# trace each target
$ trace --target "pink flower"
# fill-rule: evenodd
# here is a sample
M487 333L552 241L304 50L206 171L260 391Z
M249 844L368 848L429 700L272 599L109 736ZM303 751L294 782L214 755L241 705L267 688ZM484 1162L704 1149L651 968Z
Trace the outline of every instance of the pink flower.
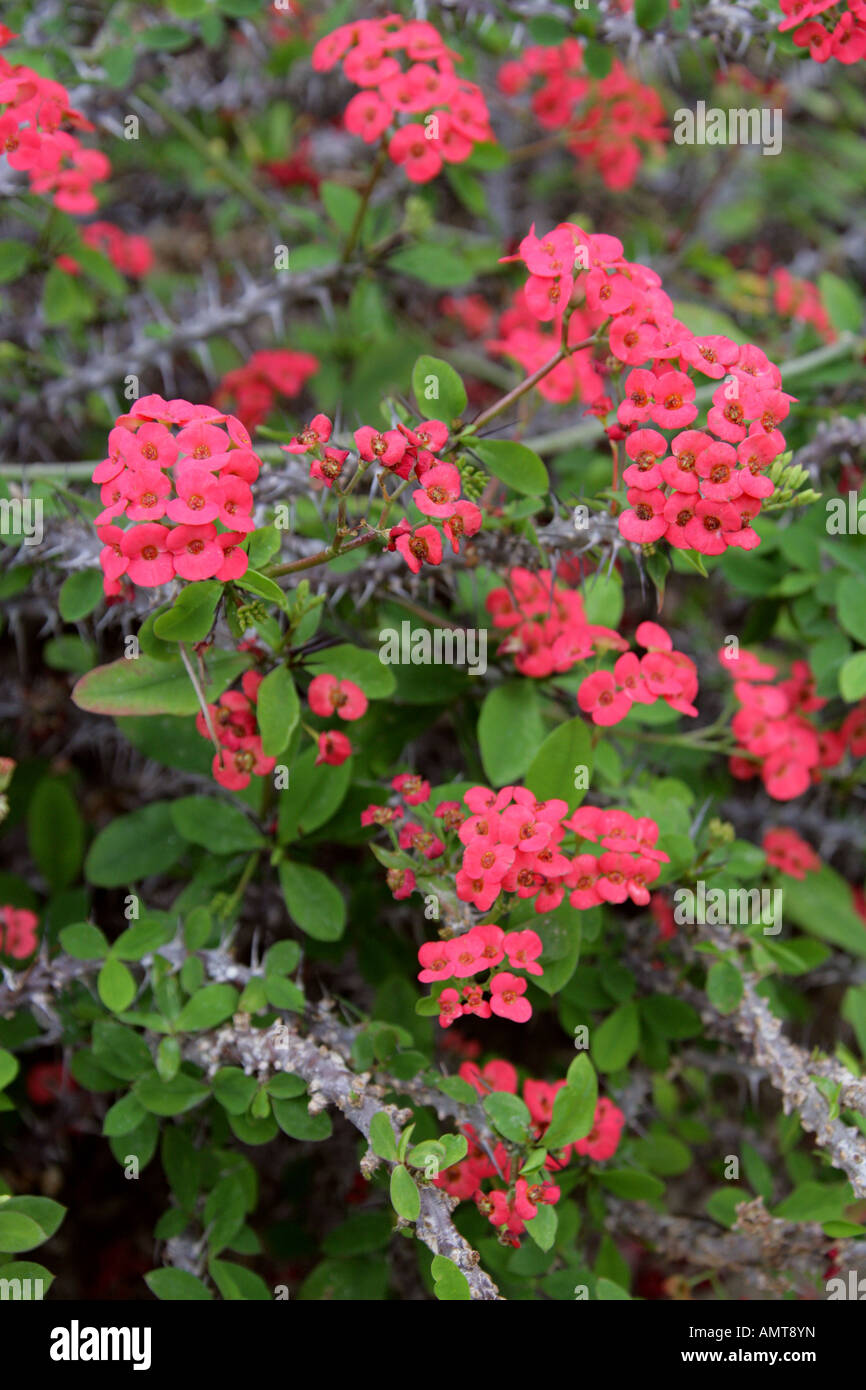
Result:
M408 446L406 438L399 430L388 430L380 432L369 426L363 426L354 432L354 437L361 459L368 461L377 461L388 467L398 464L402 459Z
M424 984L451 978L454 973L453 960L449 950L450 943L440 941L426 943L419 948L418 959L423 968L417 978Z
M419 527L410 535L404 533L396 538L396 548L404 558L413 573L418 573L423 563L438 565L442 559L442 544L441 537L437 529L431 525Z
M447 1027L464 1014L464 1009L460 1004L458 992L453 988L446 988L439 996L438 1001L440 1012L438 1021L441 1027Z
M180 577L193 581L212 578L225 562L224 552L217 540L216 528L212 524L196 525L180 525L170 532L167 541L167 546L173 557L175 571Z
M318 743L318 754L315 761L316 765L323 763L335 766L341 766L352 754L352 746L348 737L340 731L326 731L319 734Z
M619 528L621 533L627 540L643 544L649 544L661 538L667 529L667 521L664 514L666 503L665 495L658 488L648 491L632 487L627 489L627 497L631 510L624 511L619 518Z
M656 379L654 391L654 403L651 414L654 421L663 428L682 428L694 420L698 412L694 403L695 385L684 372L672 371Z
M223 557L222 562L214 577L223 582L234 580L241 577L246 573L249 563L247 554L241 547L244 537L240 532L225 532L217 536L217 543L223 551Z
M332 674L322 674L312 679L308 692L308 698L311 710L317 715L330 718L335 713L345 720L353 721L361 718L366 712L368 705L367 697L357 685L348 680L340 680Z
M473 880L482 879L486 882L499 883L511 867L515 858L515 851L507 845L500 843L495 843L480 836L475 838L464 852L462 867Z
M14 959L24 959L34 952L38 944L36 934L38 926L38 917L28 909L5 906L0 909L0 950Z
M590 713L594 724L606 726L616 724L626 717L631 708L631 700L625 692L617 689L615 678L609 671L598 671L584 679L579 687L577 696L579 707L586 713Z
M170 520L192 526L200 526L218 519L223 498L222 484L206 468L181 463L175 471L175 483L177 497L168 503L166 510Z
M425 474L422 488L413 492L413 500L420 511L426 515L436 517L451 517L455 509L454 505L460 497L461 483L459 471L453 465L442 464L428 470Z
M281 446L284 451L294 454L302 454L315 449L317 445L327 443L331 435L332 429L332 423L328 417L323 414L317 414L299 435L292 438L288 445Z
M129 561L126 571L133 582L145 587L155 587L168 582L174 577L175 569L173 557L168 548L168 543L173 533L166 527L155 523L143 523L123 533L120 542L121 552Z
M523 998L527 988L527 981L508 972L502 972L492 977L490 984L490 1006L493 1013L500 1017L508 1018L517 1022L526 1022L533 1015L529 1001Z
M590 1157L593 1161L601 1162L613 1156L617 1149L625 1119L624 1113L606 1098L602 1097L597 1101L593 1127L589 1135L575 1142L574 1148L577 1153Z
M451 542L454 553L459 553L459 542L462 537L473 537L482 527L482 513L474 503L464 500L455 503L452 513L443 523L443 530Z
M359 92L350 100L344 112L344 123L347 130L368 143L373 143L378 140L391 123L393 118L392 111L386 102L373 90Z
M428 138L425 126L417 123L410 123L397 130L390 140L388 147L389 156L395 163L404 167L407 176L412 182L423 183L430 181L440 172L442 165L442 158L435 147L435 142Z
M539 936L532 929L506 933L504 940L505 949L511 966L516 969L523 969L534 975L541 975L543 970L537 959L542 953L543 945Z
M430 798L430 783L414 774L399 774L393 778L391 784L393 789L401 795L408 805L415 805L422 804Z

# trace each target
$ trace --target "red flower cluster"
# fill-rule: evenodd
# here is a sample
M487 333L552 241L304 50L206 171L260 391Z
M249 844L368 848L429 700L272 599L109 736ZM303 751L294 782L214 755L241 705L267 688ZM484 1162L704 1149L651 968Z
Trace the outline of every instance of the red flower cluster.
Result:
M11 168L28 174L31 193L50 193L57 208L72 215L94 212L98 204L92 190L93 183L107 179L110 173L110 161L99 151L84 149L75 136L60 126L69 125L88 132L94 128L80 112L71 107L67 88L24 65L11 63L0 53L0 150ZM0 48L15 37L5 26L0 26Z
M211 725L222 750L214 756L212 768L214 778L222 786L232 791L246 789L252 775L263 775L271 772L276 764L276 758L264 756L257 723L256 708L258 690L263 677L256 672L246 671L242 678L242 691L230 690L220 695L218 704L207 705ZM196 728L203 737L210 738L210 729L202 711L196 715Z
M194 581L215 577L223 581L240 578L248 567L247 555L240 547L247 533L254 529L252 484L262 463L251 447L250 436L240 420L211 408L151 395L137 401L128 415L119 416L109 435L109 456L96 467L91 478L100 485L104 510L94 519L103 548L100 556L106 595L121 594L123 576L139 586L157 587L177 577ZM113 523L123 515L134 525L125 530Z
M623 475L630 507L619 516L620 531L627 540L645 545L664 538L676 547L720 555L730 544L749 550L760 543L750 524L775 487L764 471L783 450L786 442L779 428L795 398L782 391L780 370L755 345L740 346L722 335L698 337L674 317L672 303L657 274L645 266L625 260L621 242L609 235L590 235L567 222L540 239L532 228L510 260L523 261L529 272L523 304L540 322L552 322L558 343L564 315L574 304L588 309L590 326L601 329L607 341L608 361L619 361L612 378L630 368L618 392L617 421L630 463ZM696 386L690 371L718 381L703 429L695 402ZM599 395L590 402L595 414L604 415L612 408L608 399ZM584 341L572 335L573 315L566 328L569 343Z
M81 240L88 247L103 252L120 272L134 278L139 278L150 272L154 262L153 251L146 237L139 235L129 235L112 223L99 220L82 229ZM70 275L81 274L81 265L71 256L62 253L57 259L57 266Z
M576 664L595 655L598 649L627 650L627 642L613 630L587 621L581 596L577 591L555 583L551 571L534 572L516 566L506 574L506 587L492 591L485 602L495 627L509 630L499 647L499 653L513 655L516 668L524 675L539 678L568 671Z
M810 57L821 64L834 58L845 64L853 64L866 56L866 0L828 0L779 0L785 17L778 26L780 33L794 29L793 40L798 47L808 47Z
M821 861L812 848L792 829L784 828L770 829L765 833L762 844L769 864L778 868L787 875L802 880L809 871L821 868Z
M548 1157L546 1164L535 1178L512 1177L512 1159L503 1143L498 1143L490 1156L483 1150L473 1125L463 1125L463 1132L469 1143L469 1150L465 1158L433 1179L434 1184L461 1200L475 1200L480 1211L500 1230L502 1242L516 1245L526 1222L535 1216L540 1205L557 1203L561 1194L551 1175L564 1168L576 1154L600 1163L613 1156L618 1147L624 1121L624 1113L605 1097L597 1101L593 1128L588 1136ZM506 1060L494 1059L481 1068L471 1061L462 1063L458 1073L483 1097L493 1091L518 1095L518 1077L515 1068ZM552 1117L555 1096L566 1083L562 1081L551 1083L527 1078L522 1085L522 1097L530 1113L533 1133L539 1145L544 1145L544 1136ZM485 1189L481 1185L489 1182L498 1184Z
M414 479L418 484L411 496L419 511L439 523L455 554L459 552L460 539L475 535L482 526L482 513L476 505L460 497L462 484L459 470L452 464L437 460L435 456L446 444L449 434L448 426L440 420L427 420L411 428L401 422L396 429L379 430L365 425L353 432L361 470L375 462L405 482ZM329 488L340 478L350 451L328 445L333 426L328 416L320 414L282 449L289 453L313 455L310 476ZM443 539L436 525L430 524L415 528L405 519L389 530L387 549L400 552L413 573L418 573L424 563L439 565L443 555Z
M329 71L341 62L345 76L363 90L350 100L343 117L346 129L371 144L387 136L387 151L394 164L402 166L411 182L426 183L438 175L444 163L461 163L470 156L476 143L493 141L486 100L476 84L458 77L454 66L460 60L428 22L391 15L385 18L361 20L341 26L315 44L311 62L315 71ZM407 66L401 65L400 54L405 54ZM422 115L424 123L410 118Z
M499 71L499 87L507 95L516 95L537 84L530 103L538 123L546 129L563 132L566 145L578 160L585 160L612 190L621 191L632 186L640 165L644 146L657 152L669 137L663 105L655 89L631 77L620 61L615 59L608 75L599 81L587 73L583 65L583 46L577 39L568 39L556 47L532 47L518 60L507 61Z
M418 977L423 984L455 979L462 984L459 990L449 986L438 995L440 1026L447 1027L465 1013L486 1019L492 1014L518 1022L527 1022L532 1015L531 1005L525 996L528 981L514 974L512 970L523 970L532 975L540 975L544 972L536 960L542 951L542 940L531 930L504 931L494 923L478 924L464 934L446 941L426 943L419 948L418 957L422 968ZM508 969L492 973L507 959ZM490 971L484 980L472 978Z
M812 325L827 343L833 342L837 337L818 287L803 279L793 277L785 267L776 267L771 274L774 308L778 314L796 321Z
M808 716L822 709L828 702L815 694L813 677L806 661L794 661L790 677L772 685L778 668L741 649L735 656L725 647L717 653L720 663L734 679L734 693L741 706L732 719L732 729L741 747L728 761L731 774L742 781L760 775L768 794L776 800L789 800L802 794L814 782L820 781L822 771L839 765L848 747L856 758L866 752L866 704L851 711L838 730L819 729Z
M640 659L631 651L618 658L612 672L601 670L586 677L579 688L577 699L582 711L590 714L594 724L605 726L617 724L629 714L633 704L653 704L660 698L678 712L695 717L699 713L692 702L698 691L697 669L685 653L674 651L671 636L654 622L642 622L635 633L637 643L646 649L647 654Z
M15 959L24 959L34 952L38 944L37 937L38 918L31 910L9 906L1 906L0 911L0 954L5 954Z
M622 810L585 806L577 809L565 824L582 840L598 845L601 853L584 850L572 859L565 883L570 889L569 901L575 909L586 910L602 903L621 904L629 899L641 907L650 903L650 887L660 875L662 863L669 862L669 856L656 847L660 826L649 817L636 818Z
M308 691L308 699L312 712L319 716L329 718L337 715L344 720L352 721L362 718L369 704L362 690L354 683L346 679L340 680L332 674L326 673L313 678ZM331 730L319 733L317 764L324 763L335 766L342 765L352 753L352 745L347 736L339 731Z
M277 397L291 398L300 394L306 382L320 367L319 359L312 354L281 349L256 351L244 366L232 370L225 374L215 394L213 403L216 408L223 408L236 402L236 411L249 430L253 430L265 420L273 408Z

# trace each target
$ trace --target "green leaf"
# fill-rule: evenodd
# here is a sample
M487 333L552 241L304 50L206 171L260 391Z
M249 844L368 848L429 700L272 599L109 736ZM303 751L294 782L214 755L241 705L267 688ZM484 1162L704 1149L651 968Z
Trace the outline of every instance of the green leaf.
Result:
M589 75L599 80L604 79L609 73L612 67L615 54L614 48L595 41L591 41L586 44L584 51L584 64Z
M159 1299L165 1301L211 1301L213 1294L200 1278L186 1271L174 1268L160 1268L145 1274L144 1279L151 1291Z
M327 941L338 940L343 934L346 922L346 906L341 892L321 871L311 866L284 859L279 863L279 878L287 909L291 918L304 932L318 940Z
M59 1228L67 1211L60 1203L48 1198L31 1196L11 1197L0 1205L0 1212L16 1213L25 1216L39 1227L43 1241L52 1237Z
M283 976L288 975L296 969L300 960L301 950L299 943L291 940L283 940L275 943L267 951L264 961L264 968L266 976L270 975Z
M725 961L718 961L709 968L706 986L709 1000L720 1013L727 1014L735 1010L743 996L744 986L742 975L734 965Z
M822 271L818 277L818 288L832 326L840 333L845 331L860 332L863 322L864 307L860 294L853 284L828 271Z
M2 239L0 243L0 283L7 283L17 279L24 273L30 262L32 255L31 247L22 241L11 239Z
M464 258L447 247L432 243L408 245L390 256L387 263L389 267L435 287L454 288L467 284L474 278L474 271Z
M0 1253L18 1253L32 1249L45 1242L46 1237L41 1227L30 1217L18 1212L7 1210L8 1204L0 1204Z
M866 651L860 651L847 658L839 670L839 689L843 698L850 703L858 701L866 695Z
M352 758L337 767L324 763L316 764L317 747L310 747L293 763L289 775L289 786L279 791L278 826L278 838L281 844L287 844L311 833L330 820L345 799L352 778Z
M592 743L588 725L584 719L576 717L558 726L544 740L525 775L524 782L540 800L557 798L567 801L570 812L576 809L585 797L593 766ZM575 782L586 780L587 787L575 787Z
M237 1067L223 1067L218 1070L213 1078L212 1084L215 1097L225 1110L232 1114L243 1114L249 1107L258 1088L258 1083L255 1077L247 1074Z
M198 698L181 660L163 661L142 655L137 658L126 658L95 668L78 681L72 691L73 702L85 711L114 715L163 714L176 715L191 715L199 712ZM204 659L208 678L203 694L212 703L250 663L246 655L214 650Z
M123 960L139 960L155 952L174 937L174 928L172 924L154 919L147 919L129 926L113 944L111 950L116 957Z
M531 764L544 738L544 726L540 711L537 687L531 679L523 678L508 681L494 688L484 697L478 723L478 739L484 771L492 786L502 786L519 782Z
M0 1090L5 1089L16 1077L20 1069L20 1065L16 1057L10 1052L4 1049L0 1049Z
M525 445L515 441L499 440L478 440L471 438L467 442L482 461L490 473L517 492L532 496L542 496L549 491L550 483L546 467L540 457Z
M420 1214L420 1195L413 1179L404 1164L398 1164L392 1169L390 1183L390 1195L392 1206L399 1216L409 1221L417 1221Z
M639 26L646 29L655 28L665 17L668 10L668 0L635 0L635 19Z
M866 646L866 583L860 575L845 575L839 582L836 592L836 606L840 623L862 646Z
M293 1099L306 1092L306 1084L302 1077L286 1072L282 1072L270 1078L267 1085L268 1094L275 1099Z
M199 642L207 637L213 624L216 608L223 591L223 585L219 580L212 579L185 585L171 607L157 616L153 624L153 631L160 640L171 642Z
M308 1101L306 1097L300 1097L296 1099L275 1099L272 1104L273 1114L281 1130L291 1138L303 1141L319 1141L329 1138L332 1131L332 1122L326 1110L311 1116L308 1110Z
M434 1296L441 1301L469 1301L471 1297L470 1287L466 1277L453 1261L442 1255L434 1255L430 1269L434 1282Z
M792 1222L822 1222L843 1219L845 1209L852 1199L848 1183L821 1183L814 1181L801 1182L773 1211L772 1215Z
M784 880L784 911L786 917L813 935L861 957L866 956L866 930L861 919L853 907L849 885L836 871L825 864L818 870L807 873L803 880L793 881L789 878Z
M252 569L248 569L243 576L233 582L239 587L255 594L267 602L275 603L286 612L288 608L288 597L276 582L267 576Z
M45 323L52 328L81 321L86 321L92 315L94 304L91 295L74 277L65 272L56 264L49 269L44 281L42 303L42 310Z
M102 1133L108 1137L122 1136L135 1129L141 1122L147 1112L134 1094L130 1093L111 1106L104 1117Z
M553 1206L544 1204L538 1207L537 1215L526 1222L526 1229L534 1243L543 1251L547 1251L552 1248L556 1235L558 1220L556 1211Z
M416 360L412 373L412 387L421 417L441 419L450 426L461 417L467 407L467 395L459 374L447 362L432 356L422 355Z
M178 834L191 843L203 846L216 854L229 854L257 849L267 842L247 815L236 806L215 797L187 796L171 803L171 820Z
M125 965L110 954L98 975L97 988L99 996L104 1005L113 1012L118 1013L128 1008L135 996L136 990L135 979Z
M652 1201L664 1195L665 1184L655 1176L634 1168L622 1168L598 1172L599 1181L616 1195L628 1200L639 1201L643 1200Z
M67 782L55 777L45 777L37 785L30 799L28 810L28 839L31 856L53 891L68 887L78 876L84 853L84 823L75 798Z
M397 1148L392 1126L388 1115L380 1111L373 1115L370 1126L370 1143L375 1154L382 1158L393 1162L397 1161Z
M151 803L127 815L116 817L98 834L90 847L85 863L85 874L89 882L101 887L120 887L168 869L177 861L183 849L183 842L175 831L170 802L164 801Z
M637 1049L639 1041L639 1025L638 1010L635 1003L630 1002L622 1005L607 1017L600 1026L591 1031L591 1049L595 1064L600 1071L609 1072L620 1070L628 1064Z
M58 606L61 617L67 622L77 622L90 614L103 600L103 576L101 570L89 569L72 572L64 581L58 594Z
M351 230L361 204L361 197L358 192L344 185L329 181L325 181L319 185L319 193L328 216L340 232L347 236Z
M213 931L213 919L208 909L203 906L199 906L192 909L188 914L184 923L184 941L189 951L198 951L206 945Z
M2 1278L10 1281L17 1279L22 1281L29 1280L33 1283L39 1280L42 1284L42 1297L47 1293L55 1277L50 1271L36 1262L13 1260L2 1264Z
M236 1263L213 1258L208 1262L208 1270L224 1299L230 1301L271 1301L271 1291L260 1276L253 1271Z
M133 1081L145 1073L151 1071L153 1064L150 1051L143 1037L133 1029L113 1020L97 1020L93 1027L93 1053L100 1066L112 1075L124 1081Z
M658 994L641 999L641 1011L648 1024L665 1038L677 1040L695 1036L701 1033L702 1027L700 1016L692 1006L673 996Z
M596 1282L596 1298L600 1301L631 1301L631 1295L620 1285L614 1281L601 1276Z
M369 699L386 699L396 691L396 680L389 666L381 662L378 651L374 652L349 644L339 644L314 654L304 663L311 676L324 673L331 674L341 680L348 679L357 685Z
M63 928L59 934L60 945L67 954L79 960L94 960L104 958L109 952L109 943L99 928L90 923L79 923Z
M550 1150L559 1149L587 1136L593 1127L597 1098L597 1079L591 1063L585 1054L581 1054L570 1066L567 1084L558 1091L555 1097L551 1122L543 1137L544 1145Z
M293 1012L302 1012L306 1002L303 991L291 981L276 975L265 976L264 984L267 1001L273 1008Z
M327 1233L322 1242L322 1249L326 1255L348 1257L372 1253L383 1248L389 1241L392 1229L392 1217L386 1209L355 1212L345 1221Z
M300 702L292 675L285 666L279 665L265 677L258 689L256 713L264 754L269 757L276 757L285 749L300 719Z
M208 1087L184 1073L179 1073L170 1082L162 1080L156 1076L141 1079L136 1082L133 1088L135 1094L145 1109L153 1114L167 1117L184 1113L206 1100L210 1093Z
M232 1015L237 1008L238 992L234 987L228 984L210 984L196 991L183 1007L175 1024L179 1031L199 1031L216 1027Z
M494 1091L484 1097L482 1104L486 1113L499 1133L516 1143L522 1143L526 1141L529 1134L531 1123L531 1116L527 1106L519 1097L505 1092Z

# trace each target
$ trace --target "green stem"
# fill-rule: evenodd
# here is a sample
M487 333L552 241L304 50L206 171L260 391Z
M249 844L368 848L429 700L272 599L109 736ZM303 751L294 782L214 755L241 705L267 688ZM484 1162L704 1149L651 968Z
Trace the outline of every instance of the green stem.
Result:
M593 345L597 341L594 335L571 347L561 346L555 355L528 377L521 382L481 414L457 435L457 440L477 434L478 430L505 410L526 393L533 388L551 371L569 356L579 350Z
M356 539L344 545L340 545L336 542L327 548L303 559L279 565L268 566L263 572L267 577L274 579L286 575L306 570L328 562L335 557L377 540L378 536L374 533Z
M242 897L244 891L252 877L260 857L261 851L257 850L251 853L247 860L238 882L232 894L224 905L220 915L225 921L232 916Z
M379 152L379 153L368 180L361 194L361 199L340 258L342 264L348 263L358 239L371 194L385 166L387 159L387 145L384 137Z

